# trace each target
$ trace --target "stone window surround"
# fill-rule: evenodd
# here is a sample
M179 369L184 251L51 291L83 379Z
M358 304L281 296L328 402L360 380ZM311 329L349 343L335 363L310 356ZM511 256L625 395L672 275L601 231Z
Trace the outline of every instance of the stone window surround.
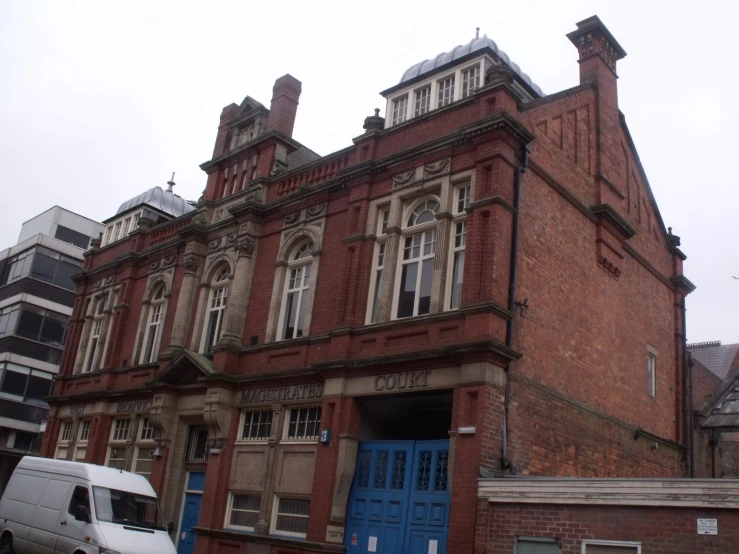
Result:
M445 72L431 74L424 80L413 84L395 93L387 98L386 112L386 128L394 127L413 120L417 117L423 117L440 108L438 101L439 83L450 77L454 77L454 93L452 102L441 107L447 107L462 99L462 86L463 72L475 66L479 66L480 76L480 86L482 86L483 77L487 69L494 64L489 55L482 55ZM416 95L419 91L430 86L430 96L428 110L423 115L415 116ZM404 96L408 98L406 116L403 121L394 122L392 116L395 102ZM471 97L468 95L465 99Z
M310 335L315 295L318 284L320 262L323 242L323 235L325 224L325 207L318 206L301 210L294 222L286 223L281 235L281 242L276 263L275 278L270 303L270 307L265 336L265 343L287 340L300 340ZM306 305L303 337L296 339L279 339L280 324L283 318L284 292L292 255L307 241L313 242L310 266L311 268L310 287L306 296ZM311 216L311 210L316 210L319 215Z
M89 295L85 302L84 325L79 344L73 374L80 374L93 372L103 368L109 345L112 329L113 313L116 309L120 291L120 287L110 287ZM95 322L102 319L102 325L95 353L95 359L88 365L88 351L91 344L92 332ZM106 299L105 307L102 314L95 314L96 307L102 298ZM99 340L102 336L102 346Z
M280 313L277 325L277 340L289 340L295 338L301 338L309 335L308 314L308 302L311 301L314 294L315 280L313 272L312 251L305 256L302 256L298 259L294 259L296 254L304 247L311 244L310 239L307 238L295 244L290 252L285 270L284 284L280 306ZM287 298L290 293L295 293L300 301L296 315L296 324L300 316L300 307L305 303L305 318L303 322L304 334L300 337L289 337L283 336L283 329L285 325L285 321L288 316L286 312L287 306ZM289 284L290 280L288 276L292 271L302 269L298 275L296 284L291 289ZM307 276L308 281L307 286L304 282L306 278L305 270L310 267L310 272Z
M466 186L470 186L470 201L475 198L475 170L473 169L420 182L415 180L423 175L424 167L420 166L416 170L416 177L409 184L397 188L389 195L373 201L369 207L365 235L375 237L375 245L372 255L372 270L368 290L365 324L372 325L373 305L377 274L375 270L380 244L386 243L381 298L385 298L385 305L378 312L377 323L397 320L397 293L400 278L402 254L402 239L406 236L416 234L423 226L406 228L407 218L417 205L427 199L435 199L440 205L437 213L436 262L430 314L448 310L451 291L451 271L449 262L453 260L454 238L454 222L466 220L466 214L457 211L457 191ZM381 231L379 219L384 211L389 209L387 233L377 234ZM446 231L441 231L446 226Z
M207 327L209 308L214 280L225 264L229 269L228 282L229 293L233 285L234 273L236 262L228 252L224 252L216 255L207 261L208 265L203 273L200 285L200 290L198 302L198 309L196 313L195 326L192 335L190 349L197 352L201 352L204 347ZM228 297L226 303L226 308L228 305Z
M150 276L143 298L141 302L142 308L140 315L138 327L136 334L137 339L134 345L134 351L131 359L136 363L143 364L151 362L144 360L145 346L148 339L149 327L149 321L153 305L162 305L162 310L159 325L158 334L152 348L153 353L161 352L162 337L166 321L171 294L174 269L169 270ZM153 297L159 286L164 286L164 293L161 300L154 300ZM155 356L151 363L157 361Z
M140 437L142 431L144 420L148 419L151 426L151 419L149 415L145 413L127 415L129 416L114 417L111 422L111 430L108 439L104 466L108 466L113 449L124 449L124 470L134 472L136 471L136 464L140 449L145 448L154 448L156 444L155 439L150 439L142 440ZM113 440L117 420L127 420L131 421L127 438L123 440Z

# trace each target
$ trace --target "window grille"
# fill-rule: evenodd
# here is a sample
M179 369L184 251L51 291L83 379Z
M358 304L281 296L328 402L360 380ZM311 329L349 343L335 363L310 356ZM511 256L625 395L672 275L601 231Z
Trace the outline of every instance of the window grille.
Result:
M229 520L229 526L253 530L256 524L259 520L260 503L261 499L260 495L250 494L232 494L231 510Z
M316 439L320 431L321 415L321 406L317 407L306 407L292 408L290 411L287 436L288 439Z
M188 462L206 462L208 458L208 437L207 428L204 424L197 426L192 426L190 430L188 445L185 461Z
M308 518L310 506L310 500L293 498L281 498L278 499L278 505L276 514L275 529L277 532L292 536L301 537L305 537L307 530Z
M271 432L272 416L273 414L271 410L254 410L244 412L244 421L242 429L241 440L265 440L270 436Z

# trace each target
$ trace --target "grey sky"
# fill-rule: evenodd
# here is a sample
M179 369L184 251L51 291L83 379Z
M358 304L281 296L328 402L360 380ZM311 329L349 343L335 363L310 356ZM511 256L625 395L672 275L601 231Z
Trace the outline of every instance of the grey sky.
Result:
M269 106L274 79L289 72L304 83L294 137L322 155L347 146L362 132L363 118L385 105L378 92L398 82L406 67L472 39L477 25L549 94L578 84L577 52L565 36L582 19L597 13L629 55L619 63L619 99L666 225L682 238L686 274L699 288L689 298L689 341L739 342L739 331L733 319L739 302L739 259L737 252L737 179L731 165L739 151L739 71L739 5L734 2L635 1L395 2L207 2L155 1L99 2L3 0L0 6L0 248L16 243L21 223L56 203L98 221L111 216L123 201L154 185L163 185L175 170L178 195L197 200L206 182L198 165L210 158L221 108L248 95Z

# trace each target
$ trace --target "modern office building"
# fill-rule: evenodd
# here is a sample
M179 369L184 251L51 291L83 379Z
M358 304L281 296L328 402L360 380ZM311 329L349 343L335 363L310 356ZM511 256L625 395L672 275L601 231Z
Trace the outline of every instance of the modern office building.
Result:
M14 467L24 454L39 452L48 406L44 399L51 393L53 380L57 375L68 321L74 301L75 287L72 276L81 270L84 252L103 229L101 224L59 207L55 206L23 224L17 244L0 252L0 489L4 487Z

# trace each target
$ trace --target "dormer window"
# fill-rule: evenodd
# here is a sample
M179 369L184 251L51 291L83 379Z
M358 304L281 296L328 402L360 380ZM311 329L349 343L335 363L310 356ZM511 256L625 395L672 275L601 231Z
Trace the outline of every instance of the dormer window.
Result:
M465 98L471 95L479 87L480 79L480 69L477 65L463 71L462 76L462 98Z
M408 95L402 97L395 100L393 104L393 125L396 125L405 121L406 120L408 103Z
M422 115L426 113L430 110L431 90L430 85L417 90L415 93L415 108L414 115L417 116Z
M442 107L451 104L454 100L455 76L453 75L443 79L438 82L438 107Z

